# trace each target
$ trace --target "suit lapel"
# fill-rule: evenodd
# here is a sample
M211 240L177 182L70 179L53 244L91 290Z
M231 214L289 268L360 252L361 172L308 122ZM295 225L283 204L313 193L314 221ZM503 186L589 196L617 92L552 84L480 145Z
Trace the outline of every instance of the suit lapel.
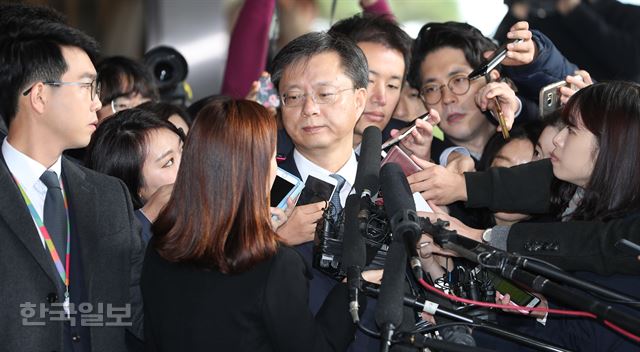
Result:
M72 227L72 236L74 236L76 241L80 242L81 255L85 284L87 289L88 297L91 297L91 282L94 270L93 264L96 256L100 255L97 250L99 237L95 234L97 221L96 206L96 188L85 180L85 173L77 166L72 162L63 157L62 160L62 167L65 185L65 192L69 202L69 214Z
M60 286L62 283L59 275L56 271L49 253L44 247L26 204L5 163L1 153L0 158L2 161L0 164L0 217L8 226L11 232L21 241L43 270L56 286ZM3 235L11 235L8 233Z

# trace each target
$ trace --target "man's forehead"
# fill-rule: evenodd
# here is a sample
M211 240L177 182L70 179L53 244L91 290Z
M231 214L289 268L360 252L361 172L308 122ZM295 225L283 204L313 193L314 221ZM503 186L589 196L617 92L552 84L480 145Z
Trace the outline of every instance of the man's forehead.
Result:
M346 74L343 66L338 55L333 52L324 52L307 57L299 59L287 66L284 70L280 85L285 89L292 86L324 84L326 85L350 78Z
M97 72L91 60L86 52L82 48L67 46L62 46L61 49L63 56L67 65L67 71L63 76L74 79L89 79L94 80L97 76Z

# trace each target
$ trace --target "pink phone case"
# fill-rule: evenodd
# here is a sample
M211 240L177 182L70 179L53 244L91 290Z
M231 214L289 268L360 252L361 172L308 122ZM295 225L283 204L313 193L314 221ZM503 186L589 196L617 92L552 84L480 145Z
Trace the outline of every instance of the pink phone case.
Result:
M422 170L402 149L397 146L393 146L387 154L387 156L382 160L381 165L392 162L399 164L402 169L404 173L407 177L414 173Z

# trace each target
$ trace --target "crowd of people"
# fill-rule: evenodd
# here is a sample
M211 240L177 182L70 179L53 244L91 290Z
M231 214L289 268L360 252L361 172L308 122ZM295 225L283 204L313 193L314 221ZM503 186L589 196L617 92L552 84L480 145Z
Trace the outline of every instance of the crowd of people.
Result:
M412 39L396 20L386 0L360 0L364 12L336 22L327 31L300 33L276 45L267 34L276 5L276 0L245 1L232 34L222 90L185 107L162 101L151 73L143 63L127 57L100 57L96 40L66 23L64 16L47 7L16 4L0 5L0 103L2 150L0 168L0 276L5 282L0 288L1 351L378 351L390 342L392 351L417 350L410 339L380 337L385 306L375 295L354 295L352 281L331 275L317 265L319 232L329 222L347 230L348 211L367 149L366 129L377 128L386 142L412 128L396 145L416 170L405 174L417 215L465 237L501 252L515 253L619 293L615 301L594 293L590 298L607 303L606 312L596 311L597 319L569 317L556 313L575 308L571 297L559 297L532 286L517 284L538 299L536 312L513 310L510 292L488 294L494 309L477 309L479 319L556 348L581 351L640 351L640 332L606 314L610 311L638 320L640 253L620 242L640 243L640 91L638 82L640 37L632 18L640 9L614 1L555 0L546 4L513 0L496 36L502 47L469 24L457 22L426 23ZM421 263L420 281L408 270L402 281L405 294L455 309L459 296L479 301L478 295L457 292L481 268L456 251L441 247L436 233L423 231L413 250ZM489 350L528 351L535 347L491 333L479 326L405 307L397 331ZM288 198L285 209L270 206L273 183L282 169L302 181L318 178L331 180L336 190L327 198L304 205ZM541 117L539 91L560 80L565 83L556 91L559 107ZM385 288L384 268L368 264L360 274L367 286ZM256 102L260 78L272 80L279 106ZM503 47L505 60L478 76L471 76ZM593 48L596 41L625 51L616 55L623 65ZM382 207L384 193L369 195ZM453 294L444 299L426 287ZM487 301L465 306L469 313ZM590 27L590 39L576 27ZM257 40L248 54L245 40Z

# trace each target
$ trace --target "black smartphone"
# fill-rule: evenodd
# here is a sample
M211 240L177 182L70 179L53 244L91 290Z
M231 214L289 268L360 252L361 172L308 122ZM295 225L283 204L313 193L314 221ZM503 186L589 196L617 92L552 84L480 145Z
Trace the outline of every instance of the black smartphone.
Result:
M317 175L308 175L305 185L298 199L297 205L304 205L324 201L329 201L331 198L336 187L337 181L336 179L329 177L324 177Z
M287 207L287 200L292 197L296 197L304 187L304 183L295 176L278 167L276 177L270 192L270 206L280 208L285 211Z

